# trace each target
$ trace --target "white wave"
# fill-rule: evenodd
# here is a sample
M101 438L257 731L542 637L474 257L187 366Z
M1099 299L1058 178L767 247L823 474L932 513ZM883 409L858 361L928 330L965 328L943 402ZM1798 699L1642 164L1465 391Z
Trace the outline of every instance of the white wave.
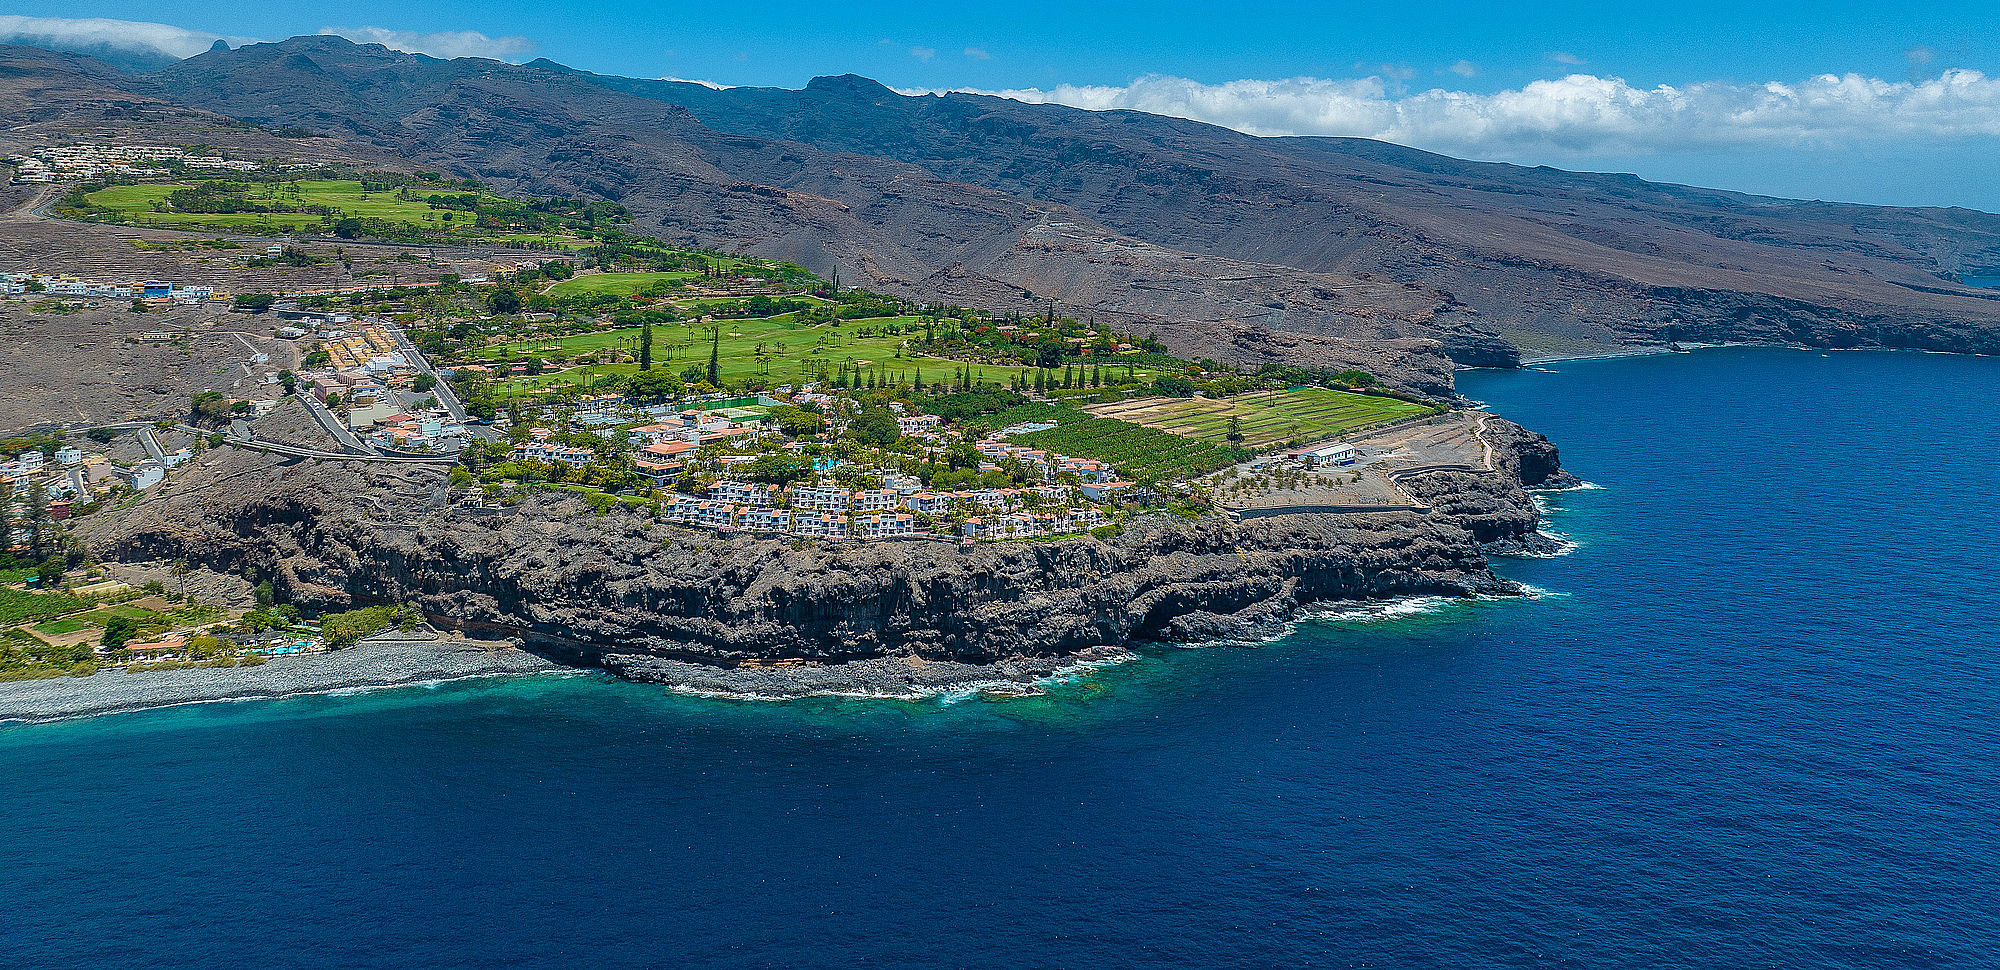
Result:
M1441 596L1420 596L1399 599L1352 602L1323 607L1301 613L1299 621L1322 623L1375 623L1440 612L1463 599Z
M1529 489L1532 494L1546 493L1551 494L1558 494L1566 492L1579 491L1607 490L1608 487L1586 481L1579 480L1577 484L1565 486L1542 486Z
M764 703L822 699L916 703L932 702L947 706L978 697L1011 698L1043 696L1049 688L1071 683L1096 670L1137 659L1137 653L1122 651L1080 660L1026 681L998 678L929 686L918 686L901 691L819 689L800 693L767 693L700 688L684 684L663 684L667 691L681 695L708 699Z
M1582 546L1579 542L1562 533L1543 527L1536 530L1536 535L1547 544L1541 548L1527 547L1490 549L1488 554L1510 558L1535 559L1549 559L1560 558L1571 554Z

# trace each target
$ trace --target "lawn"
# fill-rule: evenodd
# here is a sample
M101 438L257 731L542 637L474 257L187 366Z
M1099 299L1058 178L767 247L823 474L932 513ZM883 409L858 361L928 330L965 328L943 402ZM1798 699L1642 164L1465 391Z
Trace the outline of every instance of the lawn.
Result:
M572 297L586 295L606 295L626 297L660 283L699 278L701 274L689 272L653 272L649 273L603 273L577 276L555 283L545 293L552 298Z
M78 619L101 625L116 617L123 617L136 620L147 620L156 616L155 612L139 607L120 604L101 605L91 612L81 615Z
M573 250L586 248L597 244L596 240L589 238L564 236L541 233L514 233L488 237L487 241L496 245L513 245L526 247L547 246L555 246Z
M88 204L125 214L132 222L180 228L203 227L253 229L317 229L342 216L380 220L435 231L468 232L474 229L474 214L461 211L434 210L422 200L402 200L392 191L365 191L357 180L305 180L295 183L248 183L250 201L274 200L291 204L328 206L340 215L330 217L301 213L187 213L154 211L155 205L164 205L170 192L191 187L188 183L153 183L111 186L85 196ZM411 185L417 194L465 194L465 190L439 186ZM565 237L525 234L514 237L523 241L562 242ZM300 192L295 196L288 191L295 184Z
M62 636L91 628L93 624L75 618L65 618L37 624L33 628L36 633L46 636Z
M1018 367L963 363L939 358L899 356L903 342L921 334L917 317L905 316L843 321L839 324L801 325L791 313L759 319L728 319L720 321L719 370L725 379L764 376L778 382L802 382L816 378L822 367L836 371L844 364L860 366L864 375L872 371L888 381L909 381L919 377L928 382L943 380L969 365L980 380L1006 384L1022 371ZM552 363L609 349L635 354L638 328L623 328L565 337L549 343L500 345L482 350L477 356L488 361L538 355ZM712 343L704 325L669 323L654 327L654 364L677 373L692 365L706 368ZM539 390L560 383L580 384L607 374L629 375L637 371L637 364L620 362L585 366L506 382L517 391Z
M1320 388L1303 388L1288 391L1248 394L1218 400L1203 398L1148 398L1087 407L1094 415L1122 420L1217 443L1225 442L1234 417L1246 448L1263 450L1294 442L1303 443L1330 438L1351 430L1436 410L1430 407L1396 399Z

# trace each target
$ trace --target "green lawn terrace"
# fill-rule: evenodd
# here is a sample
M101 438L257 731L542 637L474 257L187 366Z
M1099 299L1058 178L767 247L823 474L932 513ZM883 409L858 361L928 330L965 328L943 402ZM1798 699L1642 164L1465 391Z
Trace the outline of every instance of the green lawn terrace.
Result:
M702 278L702 274L694 272L611 272L579 275L555 282L542 291L545 296L555 299L583 296L602 296L627 297L658 292L664 295L663 284L680 283Z
M169 229L235 232L263 235L335 232L339 221L354 219L370 225L367 234L376 235L381 227L397 228L416 235L543 249L578 249L596 244L589 235L564 228L565 214L532 212L522 203L493 194L448 184L411 183L387 189L350 179L307 179L292 181L191 180L115 185L84 193L79 218ZM173 202L174 192L225 185L244 189L226 196L249 207L327 210L323 211L228 212L178 211ZM480 225L480 212L429 203L428 199L474 197L489 216L489 225Z

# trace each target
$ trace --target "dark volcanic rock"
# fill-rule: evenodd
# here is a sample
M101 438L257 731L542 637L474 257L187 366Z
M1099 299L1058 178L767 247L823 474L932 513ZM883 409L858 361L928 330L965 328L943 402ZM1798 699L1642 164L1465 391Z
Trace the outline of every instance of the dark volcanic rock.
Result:
M1508 592L1512 587L1489 572L1480 542L1532 531L1536 520L1516 470L1554 460L1525 432L1508 475L1486 476L1449 515L1410 513L1284 516L1254 520L1145 518L1111 541L1088 538L983 545L964 551L942 540L824 545L698 531L657 523L639 509L594 515L573 498L536 498L512 510L484 511L446 504L441 473L421 470L385 472L343 462L277 464L239 451L210 459L133 510L84 522L85 539L102 557L137 560L184 558L229 573L251 568L273 579L286 600L310 609L339 609L358 603L414 601L437 623L481 634L518 636L537 651L572 663L607 664L618 670L658 669L631 658L730 666L785 661L840 663L883 658L986 665L1024 658L1066 658L1146 640L1227 636L1285 620L1301 605L1328 600ZM225 477L232 486L225 495L204 486Z
M1519 543L1535 535L1541 519L1528 488L1562 488L1577 484L1577 479L1561 469L1557 449L1543 436L1504 419L1487 418L1483 437L1493 446L1494 472L1440 471L1410 476L1399 482L1408 494L1469 529L1483 544Z

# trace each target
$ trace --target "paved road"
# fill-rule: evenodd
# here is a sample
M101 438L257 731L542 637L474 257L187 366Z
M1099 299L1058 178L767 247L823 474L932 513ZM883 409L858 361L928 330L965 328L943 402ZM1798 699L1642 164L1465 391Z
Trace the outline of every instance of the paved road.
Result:
M385 324L385 328L392 334L405 356L420 372L429 374L438 381L433 392L444 407L461 425L468 420L467 413L446 380L437 374L429 362L410 340L402 328Z
M155 461L164 462L165 454L157 440L150 425L139 425L137 430L143 445L149 456Z
M238 447L289 456L330 460L362 461L401 464L422 464L447 465L457 463L454 456L399 456L375 454L358 455L340 452L331 452L236 435L232 433L224 438L225 443ZM188 433L208 434L200 429L177 424L177 429Z
M364 443L321 401L311 393L302 391L294 395L302 401L322 427L346 448L361 455L374 455L379 453Z

